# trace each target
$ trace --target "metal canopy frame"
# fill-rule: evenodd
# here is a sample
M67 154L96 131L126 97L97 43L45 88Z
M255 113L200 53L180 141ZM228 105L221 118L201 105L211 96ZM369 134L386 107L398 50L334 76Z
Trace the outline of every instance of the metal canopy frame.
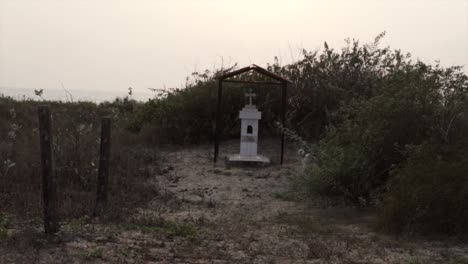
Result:
M219 152L219 142L221 131L221 113L223 82L240 83L265 84L270 85L276 85L281 86L282 90L281 117L281 122L284 129L286 127L285 120L286 105L287 93L287 87L288 83L292 83L289 80L265 69L257 65L253 64L252 65L233 71L226 73L215 78L218 82L217 106L216 113L215 133L214 152L214 158L213 162L216 163ZM260 82L254 81L232 80L227 79L236 76L249 71L255 71L260 74L269 77L277 82ZM284 152L284 131L281 134L281 153L280 164L283 164Z

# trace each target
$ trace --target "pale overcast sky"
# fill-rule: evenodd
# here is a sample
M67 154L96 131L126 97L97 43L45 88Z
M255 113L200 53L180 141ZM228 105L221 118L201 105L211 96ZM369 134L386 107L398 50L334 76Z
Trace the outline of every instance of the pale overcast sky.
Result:
M442 65L468 65L468 0L323 0L319 1L279 0L87 0L0 0L0 87L43 88L59 89L62 82L71 90L122 90L130 86L139 89L182 86L186 77L196 70L219 67L223 61L226 66L238 62L241 66L253 63L265 66L266 62L272 62L274 56L279 56L284 64L298 58L299 49L315 50L322 48L324 40L332 47L340 49L348 37L359 39L363 42L369 42L382 31L388 31L383 44L412 53L414 57L430 63L440 59Z

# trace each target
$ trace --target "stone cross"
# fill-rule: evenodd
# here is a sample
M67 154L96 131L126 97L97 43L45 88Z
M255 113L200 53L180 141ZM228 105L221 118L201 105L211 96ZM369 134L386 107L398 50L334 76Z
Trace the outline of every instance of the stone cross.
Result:
M256 94L252 92L252 89L250 88L248 93L245 94L246 97L249 97L249 104L247 105L251 106L253 105L252 102L252 97L256 97Z

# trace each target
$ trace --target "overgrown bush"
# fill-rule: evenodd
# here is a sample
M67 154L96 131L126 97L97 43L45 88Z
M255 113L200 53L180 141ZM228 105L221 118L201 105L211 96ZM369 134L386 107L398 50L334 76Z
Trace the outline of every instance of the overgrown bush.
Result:
M467 121L468 111L468 79L460 67L443 68L438 65L433 66L420 62L412 62L409 56L402 56L398 51L392 52L385 50L386 55L381 63L377 63L380 74L376 74L367 68L360 68L356 74L363 76L371 75L379 77L372 86L359 88L358 84L352 91L362 91L345 100L341 100L338 108L330 113L328 126L321 140L311 148L314 161L306 170L305 176L298 179L300 185L308 194L342 197L351 202L366 205L381 202L383 197L381 223L390 229L402 231L437 231L449 233L461 230L466 220L466 205L459 200L468 196L468 189L460 186L468 186L466 159L466 143L468 139ZM355 56L366 57L365 52L359 53ZM382 54L382 50L377 49L373 51ZM366 50L365 46L354 50Z
M342 104L359 98L368 97L373 94L375 88L380 86L388 72L401 68L409 54L402 54L399 50L393 51L388 47L379 48L379 44L385 33L385 31L376 37L372 43L363 45L356 40L346 40L347 45L340 51L336 51L325 43L322 51L309 52L304 50L302 59L297 62L281 67L277 61L267 68L282 75L293 81L289 89L288 113L289 127L293 128L298 134L308 139L317 139L321 136L329 122L329 113L333 112Z
M361 46L358 41L347 40L348 45L338 53L326 44L322 52L310 52L303 50L303 59L289 65L280 65L278 58L267 66L268 70L288 78L292 83L288 85L287 118L289 127L305 138L315 140L321 136L329 122L329 113L334 111L344 102L371 95L375 87L380 86L389 71L394 71L403 67L408 56L398 51L392 51L388 48L379 48L378 45L385 32L376 37L373 43ZM181 138L186 142L198 142L213 138L217 89L217 83L213 77L233 69L236 65L230 68L193 74L193 79L182 89L175 89L147 103L138 109L130 128L135 131L150 126L162 134L161 138L169 138L171 142L181 143ZM265 85L224 83L222 111L223 136L238 136L239 132L238 112L245 102L244 91L252 87L257 94L257 106L263 113L260 133L276 134L275 122L280 121L281 89L276 86ZM240 80L272 81L251 71L235 78Z
M417 146L411 149L407 160L401 169L397 170L387 185L387 190L384 196L382 207L382 213L379 220L382 227L387 230L391 231L412 233L417 232L459 235L468 235L468 228L466 224L468 220L468 182L467 178L468 166L468 155L454 152L465 151L468 146L465 143L463 151L462 146L444 147L440 148L430 145Z

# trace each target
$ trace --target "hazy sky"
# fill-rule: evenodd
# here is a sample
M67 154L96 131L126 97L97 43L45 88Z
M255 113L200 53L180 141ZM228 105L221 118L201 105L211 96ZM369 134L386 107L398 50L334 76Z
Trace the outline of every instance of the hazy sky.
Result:
M45 88L58 89L63 82L67 89L123 90L130 86L139 89L182 86L186 77L196 70L209 69L238 62L241 66L253 63L264 65L278 55L284 65L298 58L300 49L314 50L322 48L325 40L332 47L340 49L348 37L359 39L363 42L371 42L376 35L385 30L387 35L383 44L409 52L426 62L441 61L442 65L468 65L468 0L323 0L319 1L281 0L119 0L0 0L0 87Z

